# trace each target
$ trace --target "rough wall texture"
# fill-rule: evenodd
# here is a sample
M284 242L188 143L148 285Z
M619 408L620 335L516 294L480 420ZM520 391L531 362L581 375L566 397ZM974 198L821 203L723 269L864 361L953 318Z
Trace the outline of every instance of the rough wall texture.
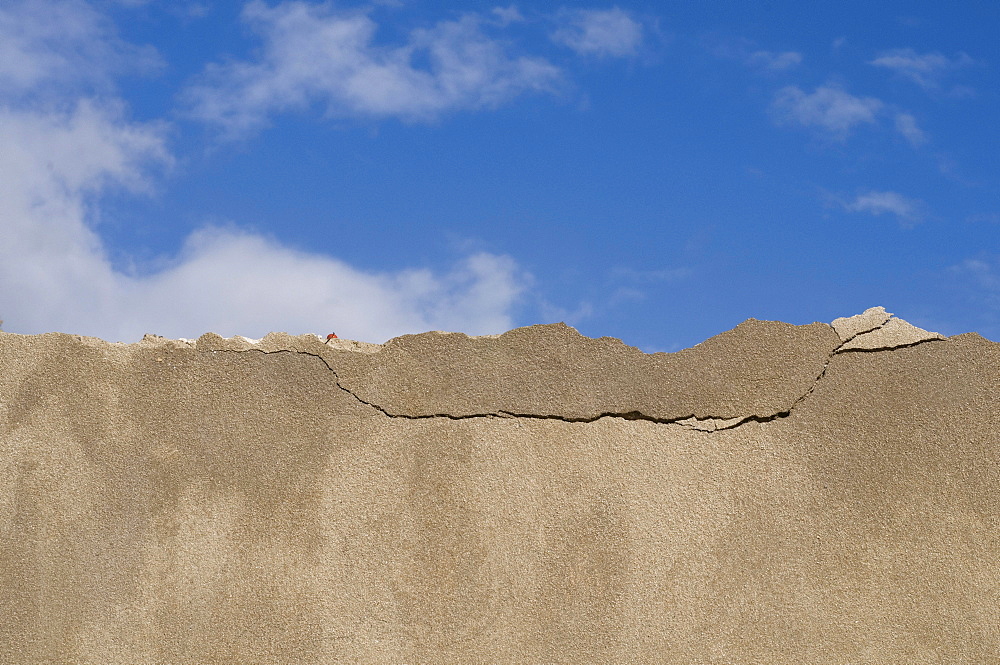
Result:
M586 339L564 326L535 326L484 339L437 333L403 337L381 346L273 334L258 342L205 335L195 343L154 338L129 346L62 334L0 337L0 663L1000 663L1000 346L971 333L947 339L915 328L877 308L855 317L801 327L752 320L679 354L644 354L613 339Z

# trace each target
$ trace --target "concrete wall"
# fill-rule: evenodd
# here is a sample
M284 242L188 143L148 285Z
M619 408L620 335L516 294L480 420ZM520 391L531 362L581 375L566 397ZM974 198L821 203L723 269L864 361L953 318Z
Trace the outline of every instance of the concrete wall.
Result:
M646 355L611 338L586 339L564 326L533 326L490 338L434 333L397 338L382 346L274 334L258 342L205 335L195 343L150 337L132 346L61 334L26 336L0 333L0 663L997 663L1000 655L1000 345L970 333L944 340L875 309L857 317L803 327L752 320L682 353Z

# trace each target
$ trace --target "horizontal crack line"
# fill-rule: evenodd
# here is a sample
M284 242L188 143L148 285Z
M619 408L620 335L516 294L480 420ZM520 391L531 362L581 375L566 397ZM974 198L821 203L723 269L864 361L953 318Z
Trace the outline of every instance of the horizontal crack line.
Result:
M895 345L890 347L864 348L854 348L844 349L840 348L852 340L847 340L835 349L833 353L835 355L850 353L873 353L897 350L911 348L922 344L936 342L944 342L949 341L945 338L927 338L908 343Z
M364 399L342 384L338 374L323 355L302 350L281 349L270 351L253 348L247 349L210 349L199 352L247 353L255 352L267 355L284 353L305 355L317 358L333 373L337 387L360 403L374 409L385 416L394 419L417 420L442 419L455 420L484 419L516 419L557 420L569 423L592 423L603 419L616 418L624 420L652 422L656 424L673 425L697 431L710 432L735 428L747 422L767 422L788 416L791 411L784 411L768 416L753 415L744 417L698 416L693 414L671 418L663 418L648 415L636 410L627 412L606 412L593 416L572 417L550 414L520 413L507 410L499 410L495 412L459 415L444 413L414 415L394 413L375 403ZM711 428L701 428L685 422L693 420L696 422L731 421L737 418L740 420Z
M389 418L412 420L446 419L451 420L486 419L517 419L556 420L569 423L591 423L610 418L634 421L642 421L665 425L671 425L708 433L736 428L750 422L765 423L789 417L798 406L813 393L825 375L835 355L854 352L869 353L908 348L924 343L945 340L932 338L892 347L872 349L841 349L856 336L842 342L830 352L820 372L805 392L792 402L787 409L765 416L756 415L728 417L710 416L698 417L694 414L671 418L653 417L636 410L625 412L606 412L593 416L573 417L550 414L520 413L507 410L499 410L495 412L459 415L444 413L414 415L393 413L378 404L365 400L341 383L338 373L322 354L301 350L280 349L271 351L256 348L242 349L210 349L199 352L216 352L237 353L256 352L266 354L286 353L306 355L318 358L334 376L336 386L360 403L373 409ZM705 427L698 427L699 423L705 423Z

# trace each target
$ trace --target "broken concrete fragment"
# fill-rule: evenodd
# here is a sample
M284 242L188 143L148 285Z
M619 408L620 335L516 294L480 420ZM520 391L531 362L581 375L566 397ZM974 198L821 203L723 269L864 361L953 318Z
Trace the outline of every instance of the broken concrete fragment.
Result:
M870 308L860 314L849 317L836 318L831 324L838 334L842 342L846 342L860 334L868 332L882 326L891 318L892 314L887 312L882 306Z
M837 349L837 353L854 350L886 350L913 345L922 342L933 340L942 340L946 338L938 333L926 331L911 324L902 319L893 317L876 329L858 335L845 343Z

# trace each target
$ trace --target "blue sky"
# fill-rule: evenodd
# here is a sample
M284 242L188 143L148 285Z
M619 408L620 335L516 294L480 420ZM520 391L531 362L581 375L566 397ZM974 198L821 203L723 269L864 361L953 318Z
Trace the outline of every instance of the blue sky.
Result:
M585 4L450 2L276 2L17 0L0 3L0 316L7 332L62 331L133 342L146 332L192 338L206 331L258 337L271 330L320 333L378 342L400 334L435 329L481 334L562 319L588 336L612 335L648 351L684 349L751 317L801 323L828 321L880 305L915 324L951 335L973 330L1000 341L1000 214L998 84L1000 6L991 3L853 2L803 4L730 2Z

